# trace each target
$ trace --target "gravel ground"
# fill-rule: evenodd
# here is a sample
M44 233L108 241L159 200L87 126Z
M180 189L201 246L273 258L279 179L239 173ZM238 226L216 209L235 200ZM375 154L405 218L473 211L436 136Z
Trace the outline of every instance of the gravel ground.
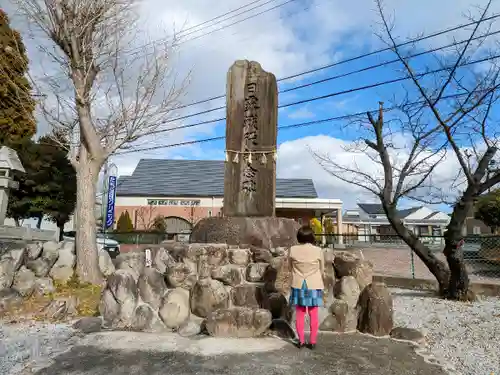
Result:
M15 324L16 325L4 324L0 322L0 374L4 375L23 374L31 373L35 370L48 366L51 362L50 359L65 351L77 343L78 338L69 324L48 324L39 322Z
M442 300L430 297L429 293L398 289L392 289L395 312L395 325L415 328L427 335L428 348L421 354L428 354L453 365L456 373L462 375L481 375L500 374L500 298L485 298L474 304L466 304ZM51 358L69 349L77 343L85 344L85 339L81 340L70 326L65 324L48 324L38 323L9 325L0 323L0 374L10 375L31 373L36 370L51 364ZM120 341L135 340L134 333L114 333L110 335L126 335ZM164 345L166 350L177 350L163 343L157 341L155 345ZM210 341L211 350L217 350L217 345ZM199 343L196 350L201 350L204 343Z
M392 289L395 314L395 325L418 329L427 336L428 350L434 356L452 364L459 375L487 375L500 373L500 298L482 298L480 302L470 304L447 301L436 298L430 297L428 293L398 289Z

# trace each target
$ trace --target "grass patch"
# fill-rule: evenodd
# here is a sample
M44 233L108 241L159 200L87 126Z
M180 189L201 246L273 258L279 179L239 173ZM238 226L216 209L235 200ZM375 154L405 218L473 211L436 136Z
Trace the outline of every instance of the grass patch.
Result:
M89 316L99 316L98 308L102 289L101 285L95 285L88 283L80 282L77 276L73 275L67 283L54 282L55 291L43 296L34 295L25 299L21 305L12 308L0 314L0 318L3 318L15 322L23 320L53 320L46 318L42 312L43 308L48 305L51 301L59 299L66 299L70 297L76 297L78 302L76 309L76 314L72 315L71 318Z

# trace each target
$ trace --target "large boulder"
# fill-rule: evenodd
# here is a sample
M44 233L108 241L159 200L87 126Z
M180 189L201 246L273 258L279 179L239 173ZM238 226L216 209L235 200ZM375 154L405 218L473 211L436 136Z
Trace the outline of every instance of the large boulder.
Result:
M130 328L135 331L154 332L160 332L166 329L163 323L159 318L157 313L150 305L142 303L138 305L135 309Z
M190 236L190 242L217 243L222 243L232 245L238 245L243 244L252 245L260 248L269 249L279 247L288 247L297 243L296 238L297 231L300 226L295 220L291 219L276 217L264 217L260 218L252 217L212 217L202 219L195 225Z
M36 285L36 281L35 274L24 266L22 266L16 273L13 281L12 288L18 292L21 296L26 297L30 297L34 291Z
M240 284L245 280L244 273L245 272L243 268L239 266L231 264L226 264L228 265L218 266L214 267L211 273L211 277L216 280L218 280L229 286L236 286Z
M74 253L72 247L66 246L58 250L59 255L57 260L51 269L49 273L52 279L60 282L65 283L70 280L73 275L76 262L76 256Z
M171 254L163 247L153 250L154 255L153 258L152 266L154 267L160 272L164 274L167 272L168 267L169 267L175 263L175 260Z
M183 287L187 289L191 288L196 280L196 274L193 273L191 267L184 263L175 263L168 267L166 274L167 281L168 287L172 288Z
M131 272L135 280L137 281L139 277L143 272L145 267L145 252L132 251L130 252L120 254L116 257L114 262L116 270L125 270Z
M219 309L209 314L205 322L205 328L209 335L217 337L231 337L244 338L262 336L268 329L272 322L271 312L261 309L241 307L233 307L231 308Z
M99 305L99 312L103 319L104 326L108 327L112 327L119 323L120 319L120 305L116 299L114 298L113 294L109 289L105 289L102 293Z
M100 251L99 252L99 266L100 270L105 277L107 277L114 273L116 269L114 264L107 250L102 250Z
M363 333L368 333L377 336L382 336L389 335L393 327L393 304L392 297L388 288L384 283L374 283L367 286L362 292L359 298L359 315L357 327L358 330Z
M52 300L45 306L42 309L40 313L48 319L61 320L77 314L77 308L79 303L78 298L74 296L68 297L63 297Z
M13 259L7 256L0 258L0 290L10 288L13 282L15 273L15 263Z
M192 313L200 317L206 317L215 310L228 307L229 303L229 292L220 281L209 279L199 279L193 287L190 294L190 305Z
M41 256L34 260L30 260L26 263L26 267L32 271L33 271L36 277L46 277L58 259L59 255L59 249L60 247L58 243L50 241L43 244Z
M7 254L3 255L2 258L3 258L7 257L13 260L13 263L14 271L18 271L22 265L24 261L26 250L24 247L18 247L20 248L15 248L10 250Z
M319 329L322 331L345 332L354 331L356 328L355 323L354 325L355 320L349 318L348 314L350 313L348 305L346 301L335 299L328 309L329 314L323 321L320 325Z
M361 291L368 285L372 283L373 275L373 266L370 261L363 260L350 252L344 251L334 252L334 266L337 278L342 278L348 276L353 276L359 284Z
M234 249L229 249L228 252L228 257L231 264L233 264L241 266L247 266L250 261L250 250L248 249L243 249L238 248Z
M356 280L353 276L343 277L334 287L334 296L339 300L345 302L345 306L341 303L334 302L335 306L330 309L330 314L336 318L341 320L341 328L343 332L350 332L356 330L358 318L358 312L357 305L360 294L360 287Z
M34 242L36 243L31 243L26 246L26 258L28 261L37 259L41 254L42 252L42 245L44 245L40 242Z
M137 285L139 290L139 294L142 300L152 306L154 310L158 310L161 304L161 301L167 290L167 286L165 282L163 274L153 268L146 268L143 273L139 278Z
M333 262L334 264L335 255L331 249L325 249L323 254L324 256L324 263L325 271L323 276L324 284L324 296L325 302L333 292L333 289L336 282L336 276L334 267Z
M160 307L159 314L166 327L170 329L177 329L185 325L188 321L190 317L190 309L189 292L182 288L177 288L168 292L163 299Z
M256 285L252 284L244 284L233 287L230 294L233 306L244 307L253 307L257 308L261 306L259 302L261 298L262 292L260 287Z
M126 326L130 326L134 317L135 310L138 303L139 294L133 272L122 269L119 269L108 278L105 291L109 290L112 296L119 306L119 320L121 325ZM102 298L106 298L104 302L103 310L110 315L114 314L116 308L109 298L109 294L103 293ZM102 315L107 320L115 320L113 319L108 319L108 316Z
M267 268L269 267L269 263L251 263L247 266L246 273L246 277L247 281L252 282L260 282L264 281L264 277L266 273Z

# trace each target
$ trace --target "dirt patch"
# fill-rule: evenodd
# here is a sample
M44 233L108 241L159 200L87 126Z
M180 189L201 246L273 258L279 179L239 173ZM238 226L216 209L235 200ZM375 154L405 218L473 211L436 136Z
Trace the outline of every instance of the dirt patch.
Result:
M54 282L55 291L46 295L42 296L33 295L23 301L21 305L5 311L0 314L0 318L8 322L13 323L30 320L47 321L54 322L62 320L60 319L48 319L44 313L44 308L49 305L52 301L73 298L77 298L76 313L67 316L64 320L70 320L78 316L99 316L98 308L102 289L101 286L80 282L75 275L65 284Z

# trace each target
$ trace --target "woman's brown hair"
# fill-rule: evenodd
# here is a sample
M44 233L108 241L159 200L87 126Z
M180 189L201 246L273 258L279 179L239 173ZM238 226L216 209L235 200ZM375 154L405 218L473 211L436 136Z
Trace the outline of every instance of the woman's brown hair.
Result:
M298 230L297 235L297 241L301 244L307 244L305 243L315 244L316 241L315 234L312 228L308 225L304 225Z

